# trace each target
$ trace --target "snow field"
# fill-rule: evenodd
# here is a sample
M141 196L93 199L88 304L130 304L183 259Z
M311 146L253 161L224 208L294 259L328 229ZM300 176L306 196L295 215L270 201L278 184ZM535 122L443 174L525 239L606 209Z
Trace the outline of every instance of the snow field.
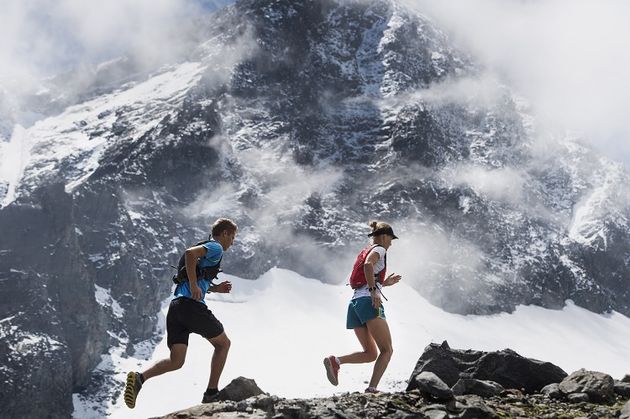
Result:
M372 365L343 365L340 374L340 384L335 388L327 382L322 361L327 354L343 355L361 349L352 331L345 329L346 307L352 291L345 285L328 285L290 271L274 268L254 282L223 274L221 280L232 280L233 290L231 295L210 294L205 301L224 325L232 345L220 385L224 386L238 376L253 378L264 391L284 397L306 397L329 396L335 393L364 390L370 377ZM405 284L404 279L398 285L386 288L385 308L393 339L394 355L380 385L381 389L388 391L402 390L426 344L447 340L452 348L486 350L513 349L521 355L555 363L569 373L580 368L603 371L618 379L630 371L630 319L617 313L599 315L580 308L569 301L563 310L549 310L532 306L520 306L514 313L485 316L465 316L448 313L430 304L412 288ZM182 369L150 380L143 387L134 410L127 409L121 396L126 371L132 370L141 371L168 354L165 335L148 360L137 358L111 357L120 383L120 391L107 408L110 417L121 418L157 416L198 404L207 385L212 346L200 336L191 335L186 363ZM90 417L90 409L75 398L75 417ZM159 328L164 329L164 317L161 317ZM164 316L169 306L165 304L163 310Z

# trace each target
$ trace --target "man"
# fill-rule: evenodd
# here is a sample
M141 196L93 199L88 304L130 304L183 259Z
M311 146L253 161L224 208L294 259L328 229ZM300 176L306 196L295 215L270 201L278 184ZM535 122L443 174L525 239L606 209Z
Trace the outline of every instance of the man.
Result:
M237 231L237 226L232 220L220 218L212 226L210 241L187 249L185 253L185 264L188 280L177 285L174 298L170 304L166 320L167 328L167 343L170 350L170 357L159 361L142 373L128 372L124 396L126 406L134 409L137 396L144 383L151 378L181 368L184 363L187 351L189 334L193 332L204 337L214 346L208 386L202 398L202 403L211 402L218 391L219 379L225 364L230 346L230 342L221 323L207 307L203 297L207 292L230 293L232 285L228 280L215 285L212 284L212 277L197 277L197 264L202 276L207 272L217 272L224 252L233 244Z

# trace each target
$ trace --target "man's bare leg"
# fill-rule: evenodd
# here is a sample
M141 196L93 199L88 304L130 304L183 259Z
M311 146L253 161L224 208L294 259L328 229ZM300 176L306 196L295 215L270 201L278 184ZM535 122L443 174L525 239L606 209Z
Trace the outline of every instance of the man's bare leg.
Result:
M210 375L208 386L208 389L218 389L219 380L225 364L231 343L225 332L224 332L216 337L207 340L214 346L214 351L211 362Z
M187 344L172 344L170 351L170 357L160 360L148 369L141 373L145 381L153 377L181 368L184 364L186 356L187 348Z

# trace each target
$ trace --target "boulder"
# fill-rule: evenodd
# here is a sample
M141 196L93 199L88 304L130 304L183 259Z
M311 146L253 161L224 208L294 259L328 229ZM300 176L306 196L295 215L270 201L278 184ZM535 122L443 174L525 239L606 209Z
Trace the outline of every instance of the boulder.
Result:
M409 385L418 390L425 396L429 396L432 398L443 401L448 401L453 399L453 392L446 383L445 383L434 373L425 371L415 376Z
M628 402L627 402L621 410L620 414L619 419L630 419L630 401Z
M567 400L572 403L589 402L590 400L589 395L586 393L581 393L577 392L579 393L572 393L567 395Z
M630 374L626 374L621 380L621 381L626 383L630 383Z
M448 419L449 415L444 405L438 405L430 405L425 407L421 409L421 413L428 419Z
M618 395L624 398L630 398L630 383L625 382L617 380L615 380L614 383L614 392Z
M481 356L474 368L472 375L473 378L495 381L506 388L513 388L522 389L527 393L533 393L538 392L546 385L559 382L568 375L559 367L551 363L523 357L511 349L506 349L501 351L489 352Z
M615 397L614 388L614 381L611 376L600 372L588 371L584 369L580 369L564 379L559 385L559 389L570 399L570 395L577 393L583 393L587 394L590 401L598 403L605 403L613 401Z
M237 402L251 397L260 395L265 393L257 386L254 380L243 377L238 377L230 382L230 383L217 394L216 399L219 400L225 401L229 400Z
M522 389L527 393L533 393L537 392L546 385L562 381L568 375L562 369L551 363L523 357L509 349L491 352L451 349L446 341L441 344L433 343L427 346L415 366L407 390L413 389L413 378L422 372L432 372L439 376L449 386L454 386L460 378L468 378L493 381L506 388Z
M551 399L556 399L558 400L564 398L564 393L561 392L559 388L559 384L557 383L553 383L546 386L541 389L541 394L542 394Z
M498 419L499 417L494 410L484 403L483 399L479 396L473 395L466 395L457 397L456 409L460 411L458 415L453 417L464 419Z
M468 357L468 353L471 353L474 359L474 351L465 351L451 350L446 340L445 341L440 345L433 343L429 344L424 350L416 365L412 374L412 377L424 371L435 373L439 377L451 388L459 380L462 369L461 365ZM413 390L409 386L407 390Z
M457 381L457 382L452 388L453 393L456 395L474 394L483 397L489 397L496 396L502 393L504 389L501 385L493 381L462 378Z

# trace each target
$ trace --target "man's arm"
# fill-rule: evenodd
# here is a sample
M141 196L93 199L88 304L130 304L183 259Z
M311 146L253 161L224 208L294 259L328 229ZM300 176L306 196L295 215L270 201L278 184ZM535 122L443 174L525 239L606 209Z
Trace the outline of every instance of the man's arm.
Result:
M192 247L186 250L185 255L185 263L187 275L192 296L193 299L200 301L202 297L201 289L198 287L197 282L196 267L198 259L206 255L207 251L205 247L200 245Z

